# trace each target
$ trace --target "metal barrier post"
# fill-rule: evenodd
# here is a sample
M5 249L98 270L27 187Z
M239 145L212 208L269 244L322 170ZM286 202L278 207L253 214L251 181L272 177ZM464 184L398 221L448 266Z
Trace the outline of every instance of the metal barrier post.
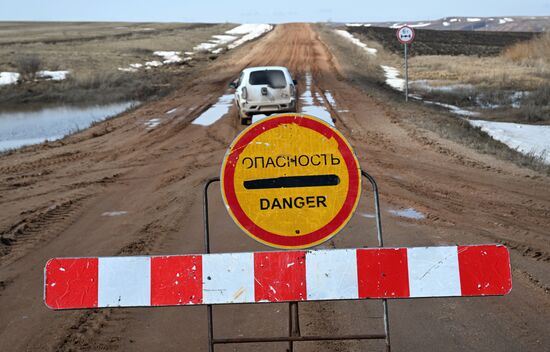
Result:
M208 197L208 189L211 184L220 180L219 178L212 178L207 181L204 186L203 201L203 211L204 233L204 250L206 254L210 253L209 225ZM208 332L209 352L214 352L213 329L213 320L212 305L207 305L207 316Z
M378 186L375 180L367 171L361 170L361 175L368 179L372 186L373 191L374 195L375 209L377 229L379 248L384 246L383 242L382 227L380 210ZM385 340L386 344L386 351L391 351L390 337L389 328L389 323L388 312L387 299L383 299L384 323L384 331L386 336Z

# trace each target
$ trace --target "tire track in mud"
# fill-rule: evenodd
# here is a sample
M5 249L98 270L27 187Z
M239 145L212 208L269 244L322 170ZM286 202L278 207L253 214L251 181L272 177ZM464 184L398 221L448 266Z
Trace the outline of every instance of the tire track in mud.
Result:
M33 210L28 211L23 214L23 218L6 229L0 232L0 265L6 265L22 257L37 244L54 238L72 223L83 208L84 201L91 197L90 193L79 192L67 199L54 201L52 205Z
M125 324L121 323L131 315L131 309L97 309L84 312L61 334L62 336L52 349L59 352L66 352L78 350L118 350L121 338L124 334ZM148 223L140 229L133 240L115 252L113 256L148 255L159 246L172 234L179 230L183 221L189 213L194 203L188 199L195 199L195 197L177 195L171 198L163 197L164 203L155 205L156 210L161 211L172 207L165 216ZM176 185L182 182L189 182L186 169L181 168L185 177L175 178L172 182L164 183L163 188ZM195 160L196 153L187 155L191 161ZM196 188L195 193L200 192L200 188Z
M75 151L71 151L69 152L63 152L59 154L50 156L36 160L27 162L19 163L18 164L4 167L0 167L0 174L7 174L19 172L23 172L38 169L46 169L53 166L64 163L73 163L79 159L83 159L93 154L89 152Z

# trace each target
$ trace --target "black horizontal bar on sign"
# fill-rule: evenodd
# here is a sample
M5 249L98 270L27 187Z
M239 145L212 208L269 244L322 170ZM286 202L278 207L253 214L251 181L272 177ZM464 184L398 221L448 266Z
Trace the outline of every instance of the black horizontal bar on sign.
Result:
M320 175L298 176L289 176L274 178L259 179L244 181L244 187L249 190L258 189L290 188L305 187L332 186L338 185L340 182L340 178L336 175L330 174L328 175Z
M299 336L277 337L267 337L233 338L217 338L213 339L213 344L229 344L248 343L271 342L287 342L294 341L292 342L309 341L327 341L350 340L386 339L386 334L366 334L364 335L358 335L336 336Z

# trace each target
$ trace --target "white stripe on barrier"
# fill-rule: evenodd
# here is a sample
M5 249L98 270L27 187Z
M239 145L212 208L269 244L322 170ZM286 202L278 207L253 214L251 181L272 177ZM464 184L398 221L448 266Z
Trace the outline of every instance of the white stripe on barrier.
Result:
M345 298L352 299L358 298L357 267L356 250L344 249L346 250L318 251L309 252L306 256L306 274L307 296L308 300L341 299Z
M150 306L150 257L106 257L104 258L99 258L98 267L98 305L102 307L131 306Z
M426 297L449 296L460 296L461 292L458 261L457 251L457 247L453 246L446 247L430 247L408 248L407 251L410 293L410 297Z
M213 254L202 257L203 263L203 301L205 304L228 303L242 303L255 301L254 292L254 253L231 253L229 254Z

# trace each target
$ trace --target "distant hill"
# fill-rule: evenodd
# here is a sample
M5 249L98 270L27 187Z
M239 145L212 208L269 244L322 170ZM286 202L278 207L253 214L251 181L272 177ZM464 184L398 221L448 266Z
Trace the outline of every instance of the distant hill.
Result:
M446 17L441 19L424 21L390 22L346 23L347 26L364 27L374 26L381 27L397 28L406 24L413 27L418 28L440 30L482 31L497 31L520 32L541 32L550 31L550 16L513 16L511 17Z

